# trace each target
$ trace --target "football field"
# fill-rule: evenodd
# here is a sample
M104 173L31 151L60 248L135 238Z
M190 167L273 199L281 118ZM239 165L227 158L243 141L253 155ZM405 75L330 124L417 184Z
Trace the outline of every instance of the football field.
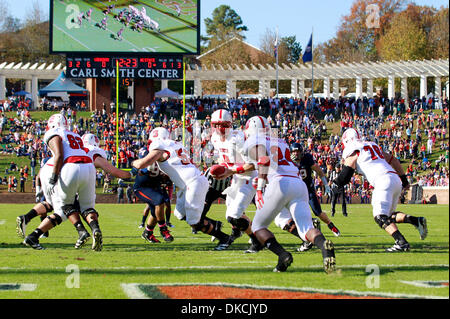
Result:
M52 33L53 33L53 51L62 52L106 52L110 51L119 52L158 52L191 53L197 51L197 0L184 1L180 0L142 0L138 1L130 0L121 0L109 2L105 0L81 0L74 2L68 2L60 0L54 0L54 9ZM136 29L136 20L132 20L126 23L126 15L119 20L118 13L123 10L129 11L129 4L140 11L144 8L147 15L159 24L159 29L144 28L140 31ZM79 13L86 13L89 9L93 9L89 20L86 16L79 22L78 17ZM105 15L104 10L111 4L116 5L110 12ZM103 28L101 21L107 16L107 24ZM123 32L120 39L118 32L123 27ZM176 10L178 6L181 10L180 16Z
M420 240L418 231L412 225L400 224L399 228L411 245L411 251L403 253L386 253L385 248L392 246L393 240L374 223L370 205L348 205L349 217L343 217L339 208L333 221L342 233L342 237L335 237L322 222L323 234L336 244L337 272L327 275L323 270L321 253L317 248L301 253L295 251L301 242L295 237L277 228L272 224L271 228L280 243L294 255L294 262L284 274L271 272L277 262L276 256L266 249L256 254L243 254L248 245L248 236L239 237L227 251L213 251L216 242L211 242L210 237L200 233L194 235L186 222L177 220L172 214L171 222L176 226L170 229L175 239L172 243L163 242L159 232L154 233L162 242L158 244L150 244L141 238L142 229L138 229L144 204L100 204L96 207L99 212L104 245L101 252L91 251L91 240L80 251L73 248L78 235L68 220L50 231L50 237L39 240L46 249L38 251L23 246L15 230L15 220L18 215L25 214L32 208L33 204L0 204L0 299L99 299L155 298L160 299L225 299L230 298L253 299L287 299L410 298L449 298L449 205L399 205L399 210L417 216L425 216L428 221L429 235L424 241ZM232 229L225 221L225 205L214 205L209 213L210 217L224 222L224 229L227 234ZM37 217L27 226L27 234L34 230L40 221ZM251 204L247 214L253 218L255 208ZM323 205L324 211L329 212L330 205Z

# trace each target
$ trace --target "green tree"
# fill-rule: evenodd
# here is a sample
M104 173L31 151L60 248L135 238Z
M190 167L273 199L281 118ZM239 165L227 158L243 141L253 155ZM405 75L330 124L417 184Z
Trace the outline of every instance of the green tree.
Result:
M222 43L235 37L238 37L242 39L246 39L242 32L248 31L247 26L243 25L242 19L230 6L226 5L222 5L213 10L212 18L207 18L204 20L206 28L207 38L206 36L208 47L210 49Z
M296 36L286 36L288 37L283 37L281 38L281 42L286 48L287 52L287 56L286 58L287 62L295 64L299 61L299 59L302 54L302 48L300 43L296 41Z

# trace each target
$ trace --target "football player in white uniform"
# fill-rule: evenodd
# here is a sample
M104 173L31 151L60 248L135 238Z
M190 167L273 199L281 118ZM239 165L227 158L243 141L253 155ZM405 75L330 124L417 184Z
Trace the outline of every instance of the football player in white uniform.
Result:
M321 231L313 227L309 204L308 191L304 182L298 175L298 168L292 163L289 148L284 140L270 136L270 127L267 119L261 116L254 116L247 121L245 133L247 138L244 147L250 159L257 163L258 171L257 190L255 199L257 210L252 225L252 230L262 245L266 247L278 256L278 263L274 270L276 272L282 272L287 270L293 260L291 253L287 252L277 241L274 235L268 228L279 212L285 208L289 210L295 223L300 237L313 243L322 251L324 270L328 273L334 271L336 262L333 243L325 238Z
M117 168L107 161L107 156L105 151L99 147L99 140L97 136L91 133L87 133L82 136L83 145L88 151L87 155L91 158L94 164L95 168L99 168L117 178L126 179L133 177L133 171L128 172ZM82 212L81 214L84 220L90 225L94 235L94 241L93 239L92 249L97 250L102 250L102 237L95 238L96 230L96 225L98 229L98 213L92 206L91 209ZM83 246L90 237L89 233L86 232L85 236L79 238L74 248L79 248Z
M243 131L232 130L232 116L228 110L220 109L214 112L211 116L211 121L212 131L211 142L218 155L218 163L225 166L225 171L216 179L223 179L232 176L231 185L222 192L226 197L226 204L227 208L226 213L227 221L232 225L233 231L228 242L220 243L215 250L226 250L236 238L240 237L241 232L245 232L251 239L253 245L245 252L257 252L263 248L251 230L251 219L245 215L245 211L252 201L256 193L256 189L253 186L253 180L258 176L254 164L249 161L245 156L243 148L245 140Z
M372 199L373 215L376 223L390 235L395 239L395 245L385 250L389 252L406 251L410 250L410 245L398 229L396 223L410 223L416 227L422 240L426 238L428 231L425 217L417 217L408 215L401 212L397 212L396 208L403 188L408 189L409 183L402 167L398 159L391 154L386 153L375 143L368 141L363 141L359 133L354 128L349 128L343 134L342 139L342 143L344 147L343 154L344 163L342 171L333 182L338 186L343 186L347 184L356 170L359 173L364 175L370 184L374 187L372 195Z
M39 243L39 237L44 233L56 226L66 219L69 219L74 224L78 222L80 212L84 213L95 206L95 168L79 135L68 130L68 125L67 120L62 114L54 114L48 119L47 131L44 136L44 141L52 152L52 156L40 171L40 177L47 202L54 207L54 214L48 217L29 235L24 240L22 243L35 249L44 249ZM95 237L101 241L101 233L97 223ZM74 203L78 194L79 207Z
M218 222L214 220L201 218L206 196L209 186L208 180L201 173L196 166L192 163L190 158L182 144L169 139L169 132L164 127L158 127L151 131L149 138L151 142L149 146L149 154L142 159L138 159L132 162L132 167L138 169L142 169L151 165L156 162L161 171L168 175L178 190L175 210L174 214L181 220L185 219L190 226L197 230L215 237L222 241L227 240L229 237L218 229Z

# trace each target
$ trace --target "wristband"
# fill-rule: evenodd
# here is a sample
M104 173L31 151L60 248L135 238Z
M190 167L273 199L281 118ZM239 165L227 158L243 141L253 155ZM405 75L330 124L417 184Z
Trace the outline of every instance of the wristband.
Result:
M236 173L238 174L241 174L245 172L245 170L242 165L240 167L239 165L236 169Z
M402 175L400 176L399 176L402 182L402 187L406 187L409 183L406 175Z
M257 190L261 190L265 187L266 183L266 179L264 178L258 178L257 185Z
M58 178L58 174L54 173L52 173L52 175L49 181L49 182L51 185L55 185L57 182Z

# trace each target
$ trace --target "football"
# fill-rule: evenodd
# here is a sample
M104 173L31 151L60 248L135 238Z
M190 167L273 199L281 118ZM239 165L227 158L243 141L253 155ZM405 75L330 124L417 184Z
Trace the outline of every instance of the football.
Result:
M225 167L221 165L213 165L210 170L210 174L214 176L218 176L222 175L225 171Z

